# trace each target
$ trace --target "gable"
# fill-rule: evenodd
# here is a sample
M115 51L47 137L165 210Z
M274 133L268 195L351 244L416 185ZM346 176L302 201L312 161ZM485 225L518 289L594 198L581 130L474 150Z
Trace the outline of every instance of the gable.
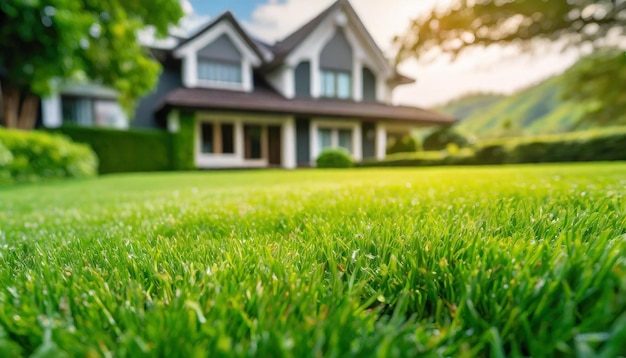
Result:
M342 28L337 28L335 34L325 46L320 53L320 67L324 69L330 69L344 71L351 71L353 64L353 50Z
M275 45L272 50L275 54L274 59L263 67L265 71L270 71L284 64L295 66L305 57L310 57L308 53L315 52L314 47L320 51L320 46L324 46L328 40L327 36L335 27L344 29L344 35L352 45L353 55L367 63L370 68L387 77L391 77L394 72L393 67L376 43L349 2L345 0L338 0L324 11L290 35ZM318 42L323 37L323 43Z
M215 60L227 62L240 62L242 58L241 53L226 34L223 34L214 41L197 52L198 57Z
M245 59L255 66L261 65L264 57L261 51L245 32L231 14L227 12L193 36L179 45L173 52L175 58L184 58L190 55L230 61L239 61Z

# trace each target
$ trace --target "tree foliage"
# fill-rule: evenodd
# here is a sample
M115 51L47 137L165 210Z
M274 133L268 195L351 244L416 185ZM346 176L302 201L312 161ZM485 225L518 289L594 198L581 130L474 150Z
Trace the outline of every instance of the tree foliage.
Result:
M553 1L539 0L455 0L452 5L445 8L435 8L429 13L413 20L410 27L404 36L398 37L396 41L400 48L398 55L400 59L424 54L436 47L446 53L455 54L468 47L477 46L487 46L493 44L513 44L525 46L531 46L539 40L547 40L552 42L561 41L566 45L575 46L587 43L599 44L609 33L622 34L626 24L626 1L616 0L559 0Z
M444 126L437 129L423 139L423 147L425 151L435 151L442 150L446 149L448 145L453 144L459 147L466 147L469 143L468 139L461 134L456 131L453 127L449 126Z
M469 0L455 0L450 7L433 9L430 13L413 20L409 30L402 36L395 39L399 46L398 61L411 57L420 57L435 49L454 56L467 48L488 46L493 44L516 45L523 49L536 49L536 45L548 42L559 46L579 48L585 44L591 44L597 50L617 43L616 39L623 39L626 34L626 1L620 0ZM578 63L574 75L568 83L564 98L587 104L593 109L585 117L602 124L624 123L619 118L626 108L623 88L626 76L626 60L622 50L602 50Z
M119 92L120 103L127 109L131 109L138 97L151 89L156 83L160 66L137 41L137 32L148 25L154 27L158 35L165 36L169 26L178 22L183 14L179 0L1 0L0 5L0 76L2 84L4 115L16 116L10 111L16 110L19 96L31 95L44 96L52 92L61 81L88 79L113 88Z

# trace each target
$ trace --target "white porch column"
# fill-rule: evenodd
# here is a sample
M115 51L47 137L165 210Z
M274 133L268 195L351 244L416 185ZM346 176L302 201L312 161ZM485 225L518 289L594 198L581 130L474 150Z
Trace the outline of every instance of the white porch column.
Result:
M319 155L321 150L319 146L318 137L318 128L317 124L313 121L311 121L309 131L310 137L309 142L310 140L310 161L312 166L315 166L316 160Z
M293 169L297 167L296 158L296 131L295 122L294 118L290 118L282 125L282 159L283 167L287 169Z
M60 95L56 94L42 100L42 119L44 127L49 128L59 128L62 124L62 115L61 100Z
M354 160L359 162L363 160L362 141L362 123L360 123L354 127L353 134L353 156Z
M168 112L167 119L167 126L168 132L173 133L178 133L180 129L180 120L179 111L175 110Z
M387 135L386 127L384 123L378 122L376 125L376 138L375 142L376 148L376 157L378 160L382 160L386 158Z
M363 80L362 75L363 71L362 68L363 68L361 60L355 56L353 62L353 100L360 102L363 100Z
M242 121L239 120L235 122L234 128L235 132L235 156L239 162L243 162L245 157L244 136L244 130Z
M320 71L319 56L315 56L310 60L311 90L311 94L312 98L317 98L321 97L321 76Z

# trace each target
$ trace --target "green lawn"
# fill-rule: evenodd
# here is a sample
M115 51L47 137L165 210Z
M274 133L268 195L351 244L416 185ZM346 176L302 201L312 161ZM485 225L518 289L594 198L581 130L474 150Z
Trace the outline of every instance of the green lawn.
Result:
M0 357L21 356L54 357L66 355L95 357L182 356L414 356L422 352L434 356L572 355L613 357L626 354L626 164L602 164L468 168L326 171L269 171L126 175L80 181L0 188Z

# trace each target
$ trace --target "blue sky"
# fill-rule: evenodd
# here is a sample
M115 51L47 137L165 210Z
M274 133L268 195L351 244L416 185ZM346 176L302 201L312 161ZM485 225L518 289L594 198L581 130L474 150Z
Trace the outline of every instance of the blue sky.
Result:
M214 17L228 10L234 13L237 18L244 21L250 21L252 13L257 6L265 2L262 0L230 0L226 1L222 0L190 0L195 12L202 15L207 15Z

